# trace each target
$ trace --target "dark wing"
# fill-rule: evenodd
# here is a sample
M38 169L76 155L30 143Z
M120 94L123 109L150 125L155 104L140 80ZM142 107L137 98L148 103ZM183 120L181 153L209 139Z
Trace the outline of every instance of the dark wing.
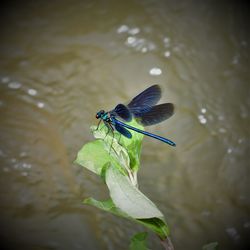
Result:
M138 120L142 125L147 126L159 123L167 119L173 115L174 111L174 105L171 103L165 103L163 104L157 105L152 107L149 111L141 115L138 119Z
M131 100L131 101L128 105L129 110L133 113L135 117L137 117L141 116L141 114L148 112L152 107L153 106L160 100L161 96L161 90L159 86L157 85L153 85L142 92Z
M124 120L128 122L132 120L132 116L130 111L129 110L126 106L122 104L118 104L115 108L114 110L110 111L111 114L117 116L121 117Z
M117 123L115 123L115 129L124 136L128 138L132 138L132 135L129 130L128 130Z

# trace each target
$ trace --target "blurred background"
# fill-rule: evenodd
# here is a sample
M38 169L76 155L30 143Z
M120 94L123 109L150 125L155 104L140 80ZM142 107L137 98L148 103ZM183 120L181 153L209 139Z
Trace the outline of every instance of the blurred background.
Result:
M218 241L220 250L249 249L250 222L249 169L249 127L250 86L249 60L250 50L248 5L237 1L166 1L147 0L105 1L56 0L44 1L9 2L1 7L0 70L0 217L1 226L0 239L6 249L109 249L128 249L130 238L136 232L145 231L143 227L83 204L82 199L92 196L100 200L108 199L108 191L104 183L95 175L83 168L72 163L82 145L94 139L89 128L96 123L95 114L101 109L109 110L119 103L125 103L141 91L153 84L161 85L163 92L161 101L175 103L175 115L167 121L146 129L177 142L177 147L173 148L150 138L144 138L141 160L142 164L139 174L140 190L156 204L165 216L171 230L171 238L176 250L199 250L208 242ZM149 244L150 249L162 249L157 237L150 233Z

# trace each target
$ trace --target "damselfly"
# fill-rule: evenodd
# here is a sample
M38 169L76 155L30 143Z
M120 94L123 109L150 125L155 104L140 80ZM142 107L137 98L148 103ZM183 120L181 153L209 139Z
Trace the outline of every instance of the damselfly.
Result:
M168 144L172 146L177 146L174 142L168 139L155 134L144 131L137 128L129 125L124 122L130 122L134 118L141 124L144 126L147 126L159 123L167 119L173 115L174 111L174 105L171 103L165 103L156 105L161 97L161 88L157 85L153 85L142 92L132 99L128 105L118 104L113 110L106 112L103 109L96 113L96 118L100 120L98 124L99 125L102 120L107 128L113 132L115 130L124 136L128 138L132 138L132 135L129 129L156 139Z

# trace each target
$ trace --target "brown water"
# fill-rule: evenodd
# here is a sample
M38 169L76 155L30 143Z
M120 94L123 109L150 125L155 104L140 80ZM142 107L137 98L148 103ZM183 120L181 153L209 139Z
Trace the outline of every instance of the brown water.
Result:
M171 229L171 238L177 250L200 250L205 243L219 241L219 250L247 249L250 232L249 159L249 108L250 104L249 35L248 5L218 1L129 1L46 1L35 1L20 5L16 4L6 5L2 10L0 48L0 172L0 196L1 242L10 249L128 249L129 239L135 232L144 231L142 227L80 203L84 198L92 196L98 199L106 199L108 195L107 189L100 179L86 170L71 163L83 144L93 139L89 129L92 124L96 124L95 113L101 108L108 110L120 102L126 102L139 92L154 83L161 84L163 91L162 101L174 102L177 111L171 119L147 130L167 137L176 142L178 147L174 148L145 137L142 154L142 168L139 174L140 189L154 201L166 217ZM150 235L150 249L162 249L156 236Z

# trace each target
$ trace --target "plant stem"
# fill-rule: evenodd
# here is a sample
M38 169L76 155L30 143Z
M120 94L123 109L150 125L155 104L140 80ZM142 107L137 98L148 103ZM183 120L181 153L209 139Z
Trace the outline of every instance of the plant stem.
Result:
M164 240L161 240L161 244L162 244L165 250L174 250L174 247L171 241L170 237L168 237Z

